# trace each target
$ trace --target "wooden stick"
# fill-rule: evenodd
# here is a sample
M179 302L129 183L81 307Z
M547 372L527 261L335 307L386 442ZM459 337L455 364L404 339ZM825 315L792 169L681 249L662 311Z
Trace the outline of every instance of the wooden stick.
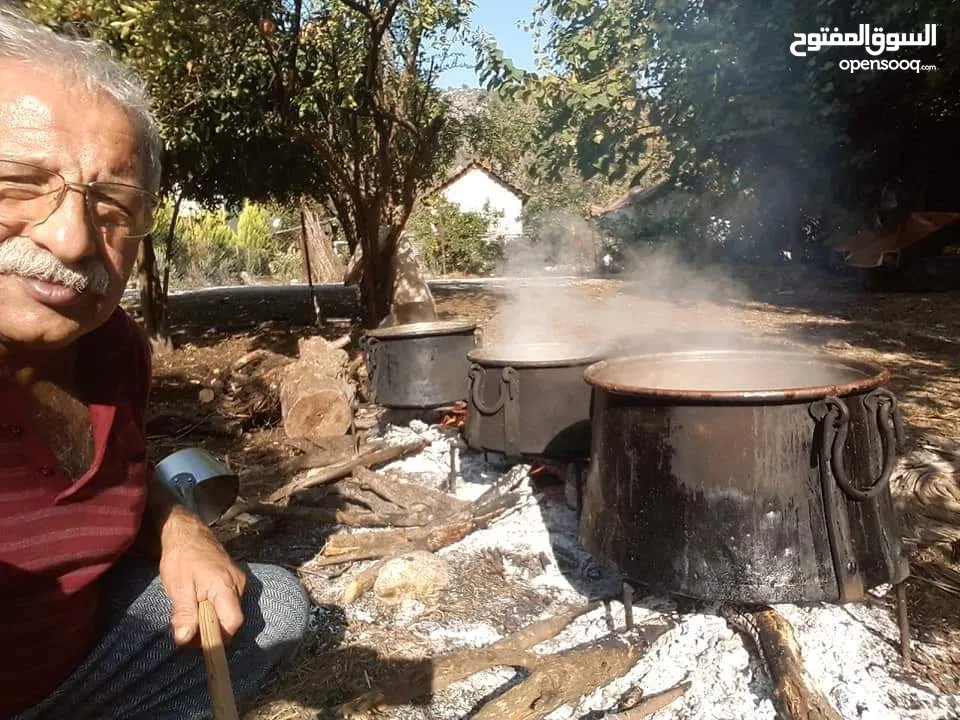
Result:
M212 720L240 720L234 696L218 618L214 606L207 600L199 602L199 623L202 651L207 671L209 692L212 703Z
M356 528L397 528L426 527L431 521L433 516L428 513L412 511L386 512L329 508L316 508L255 502L236 504L231 510L228 520L244 513L291 519L303 519L325 524L336 524Z
M456 516L433 521L427 526L391 530L373 533L338 533L329 537L319 555L312 563L315 567L382 558L414 550L424 550L432 552L458 542L477 529L486 527L516 504L520 498L515 495L498 496L495 504L491 503L479 510L485 514L473 515L468 511Z
M896 585L896 600L898 623L900 635L900 645L901 657L905 668L910 670L912 665L912 657L910 639L910 631L908 615L908 608L906 594L906 585L904 580Z
M354 482L361 488L372 492L393 504L402 508L412 510L432 509L438 517L466 508L470 503L458 499L438 490L402 480L392 474L380 473L364 468L358 468L353 471Z
M294 480L287 483L275 491L267 498L267 502L280 502L286 500L293 494L304 489L333 482L349 475L357 467L368 467L385 463L423 450L429 443L423 440L418 440L404 445L388 446L371 451L328 467L313 477Z
M328 341L329 346L333 349L340 349L344 348L351 343L352 339L352 335L348 333L333 341Z
M732 627L750 639L774 685L774 693L784 716L789 720L843 720L824 695L807 675L792 627L786 619L772 607L740 608L728 605L722 607L720 613Z
M688 681L667 690L641 699L639 703L628 709L612 715L607 716L607 720L639 720L647 717L667 707L685 694L691 688L691 683Z
M622 589L623 595L622 599L625 613L625 626L627 630L632 629L634 624L633 613L633 589L629 582L624 582Z

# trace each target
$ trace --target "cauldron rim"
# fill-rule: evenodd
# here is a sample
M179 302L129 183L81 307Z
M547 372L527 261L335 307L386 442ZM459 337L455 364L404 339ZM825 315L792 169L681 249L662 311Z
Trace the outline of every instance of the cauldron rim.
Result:
M664 400L742 403L751 402L804 401L821 399L829 396L842 397L868 392L886 383L890 378L890 372L886 369L868 362L846 359L825 353L776 350L690 350L626 355L599 361L589 366L584 373L584 380L596 390L626 396ZM860 373L862 377L851 382L832 384L757 390L717 390L655 387L613 382L603 378L611 369L625 364L647 362L664 362L688 359L728 358L742 356L744 360L773 359L778 361L820 365Z
M574 367L578 365L589 365L595 363L603 357L601 353L588 350L583 344L567 342L496 342L468 351L467 356L471 362L490 367L539 368L562 367ZM536 349L529 353L535 357L528 358L512 356L506 350L510 348L541 349L546 357L537 357ZM549 352L557 348L565 348L569 350L569 354L558 356Z
M364 331L367 336L379 339L420 337L471 332L477 328L477 321L465 319L446 319L434 321L419 322L372 329Z

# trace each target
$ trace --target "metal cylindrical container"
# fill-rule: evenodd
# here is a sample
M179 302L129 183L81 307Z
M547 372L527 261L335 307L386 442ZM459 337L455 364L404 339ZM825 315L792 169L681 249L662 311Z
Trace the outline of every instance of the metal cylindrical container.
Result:
M239 488L239 477L223 465L203 448L192 447L179 450L164 458L155 468L155 476L173 492L181 503L201 518L205 523L212 525L232 506L238 496Z
M470 362L468 409L464 430L465 441L470 448L502 453L509 457L529 456L562 459L588 458L590 451L590 388L583 380L583 371L599 358L585 348L564 343L532 343L528 344L493 344L476 349L467 355Z
M424 409L448 405L467 398L469 365L466 354L478 345L479 339L476 322L465 320L444 320L409 324L368 330L360 343L366 355L371 399L384 407Z
M909 573L888 484L902 440L902 425L895 397L882 387L890 375L879 367L820 355L775 350L713 351L638 355L600 362L587 369L585 379L593 388L591 462L583 490L580 540L590 552L614 562L628 578L659 592L740 603L789 603L859 600L867 588L904 579Z

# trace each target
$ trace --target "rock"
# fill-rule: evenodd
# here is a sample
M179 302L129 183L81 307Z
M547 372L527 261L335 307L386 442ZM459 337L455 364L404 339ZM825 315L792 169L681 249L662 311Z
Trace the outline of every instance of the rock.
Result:
M448 586L450 579L445 563L442 559L426 551L414 551L400 556L386 563L380 571L373 589L376 596L382 601L389 604L399 603L405 598L414 598L425 602L435 598L439 591Z

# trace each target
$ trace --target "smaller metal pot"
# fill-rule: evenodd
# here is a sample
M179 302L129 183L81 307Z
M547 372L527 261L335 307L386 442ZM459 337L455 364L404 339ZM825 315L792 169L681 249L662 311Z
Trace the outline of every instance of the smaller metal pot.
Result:
M209 525L215 523L233 504L238 496L239 482L237 475L231 472L206 451L201 448L186 448L164 458L155 468L155 476L173 492L179 501Z
M432 408L451 404L467 398L469 365L466 354L480 343L476 321L458 319L406 324L368 330L360 344L366 355L371 400L385 407L394 408Z
M467 445L473 449L502 453L510 458L523 456L562 459L587 458L590 453L590 412L591 390L582 377L584 370L601 357L585 347L564 343L531 343L527 344L493 344L468 352L470 388L464 434Z

